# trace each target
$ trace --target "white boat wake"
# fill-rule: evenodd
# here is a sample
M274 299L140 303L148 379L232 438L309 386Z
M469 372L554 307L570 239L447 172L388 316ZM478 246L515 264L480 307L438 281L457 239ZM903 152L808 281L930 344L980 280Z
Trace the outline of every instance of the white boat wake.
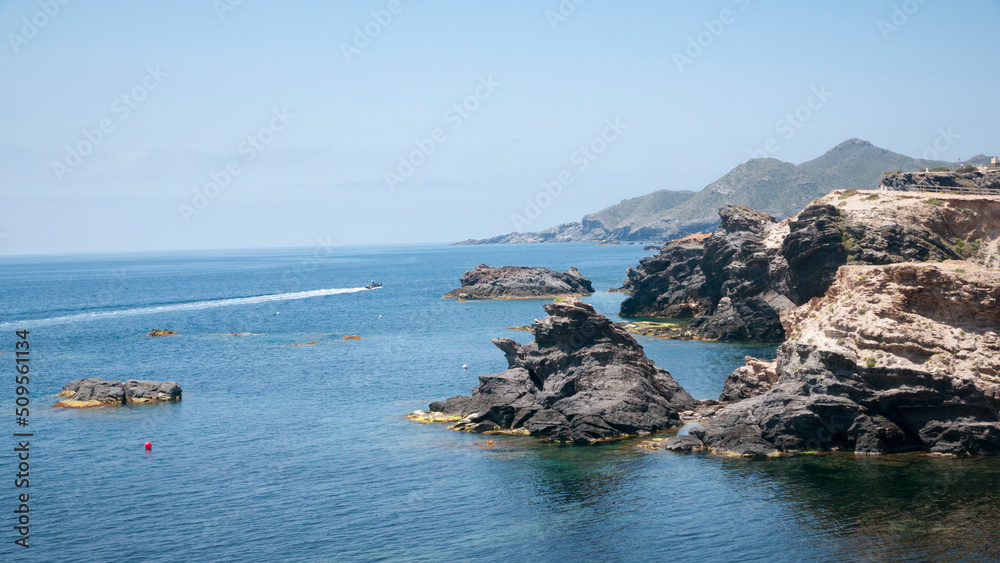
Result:
M354 288L335 288L248 297L223 299L172 304L107 311L99 311L47 318L6 322L0 323L0 327L16 326L29 329L40 326L136 315L181 311L189 311L228 306L241 305L249 305L269 302L301 299L366 291L371 290L362 286Z

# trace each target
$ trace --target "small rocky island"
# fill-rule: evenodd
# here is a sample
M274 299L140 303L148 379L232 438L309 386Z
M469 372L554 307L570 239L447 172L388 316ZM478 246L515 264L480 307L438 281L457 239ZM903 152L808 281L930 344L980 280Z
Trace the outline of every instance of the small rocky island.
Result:
M534 324L535 342L523 346L508 338L493 339L494 344L504 352L509 366L505 372L481 376L471 396L461 396L430 404L430 410L411 413L407 418L427 422L455 422L452 429L476 432L505 432L527 434L568 442L588 443L682 426L680 413L696 408L696 402L666 371L654 365L635 340L588 304L573 297L564 301L544 306L548 316Z
M565 272L558 272L550 269L538 267L519 267L515 266L491 267L485 264L479 264L460 279L461 287L445 294L444 298L471 299L522 299L579 296L592 294L594 290L590 280L585 277L574 267Z
M162 382L143 380L108 381L97 378L88 378L73 381L65 385L59 396L66 397L53 406L63 408L85 408L109 405L118 405L181 401L182 389L177 382Z
M154 329L149 332L147 336L154 337L159 337L173 335L179 334L177 332L167 329Z

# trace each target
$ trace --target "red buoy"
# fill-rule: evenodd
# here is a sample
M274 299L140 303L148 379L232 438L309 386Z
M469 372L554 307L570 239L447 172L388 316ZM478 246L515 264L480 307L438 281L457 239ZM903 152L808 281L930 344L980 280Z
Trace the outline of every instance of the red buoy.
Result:
M145 450L150 451L152 448L152 443L147 441L144 446L145 448Z

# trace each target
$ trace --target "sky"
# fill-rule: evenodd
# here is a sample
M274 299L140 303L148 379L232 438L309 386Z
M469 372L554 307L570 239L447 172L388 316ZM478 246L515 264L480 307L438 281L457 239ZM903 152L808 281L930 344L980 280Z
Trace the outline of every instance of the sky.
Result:
M656 189L701 189L754 155L798 163L815 158L844 140L857 137L902 154L953 161L979 154L1000 155L1000 0L687 1L525 0L435 1L380 0L269 2L263 0L133 1L0 1L0 195L0 255L329 245L446 242L548 228Z

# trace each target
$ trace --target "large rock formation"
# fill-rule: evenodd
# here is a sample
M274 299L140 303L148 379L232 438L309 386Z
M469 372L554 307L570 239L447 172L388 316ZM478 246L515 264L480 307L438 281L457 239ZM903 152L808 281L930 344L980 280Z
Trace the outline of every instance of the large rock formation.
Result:
M522 346L510 339L502 338L492 341L505 353L509 366L505 372L482 376L471 396L455 397L430 405L431 414L421 413L421 418L452 420L463 417L454 428L478 432L512 430L557 440L585 443L675 427L682 425L678 412L696 407L693 398L677 384L668 372L654 365L645 355L640 345L622 329L617 327L588 304L572 298L565 301L544 306L549 315L534 325L535 342Z
M83 408L107 405L121 405L131 403L148 403L181 400L182 390L176 382L160 382L144 380L129 380L123 383L119 381L107 381L97 378L87 378L73 381L65 385L59 396L67 398L58 402L53 406L64 408Z
M692 318L711 304L711 299L703 293L705 280L701 267L705 237L692 237L688 236L665 244L658 254L642 259L638 268L629 267L624 287L619 290L632 294L622 303L620 312L621 316L641 316L649 314L665 318Z
M700 240L690 237L666 244L656 256L643 259L639 268L630 268L624 290L633 293L621 305L621 316L650 316L672 318L693 318L688 333L699 338L729 340L778 341L784 336L777 310L793 304L774 288L776 284L770 265L778 253L777 245L765 246L764 241L779 225L773 217L742 206L726 206L719 210L720 226L711 236Z
M921 450L949 454L1000 454L1000 321L1000 274L969 262L951 261L938 264L908 263L880 266L847 266L840 268L827 294L787 313L785 318L791 338L780 347L776 362L777 383L764 394L729 405L712 420L691 432L716 452L746 455L769 455L781 452L812 450L849 450L866 453L885 453Z
M573 266L566 272L558 272L547 268L507 266L496 268L483 264L479 264L460 279L462 287L449 292L443 297L466 299L507 299L530 298L550 298L562 296L573 296L588 295L594 292L591 282Z
M1000 197L898 192L859 192L850 190L832 193L811 203L799 214L781 222L747 207L729 206L720 209L720 228L700 244L695 241L667 243L658 255L643 260L638 268L630 268L624 290L633 294L621 304L622 316L693 317L686 333L694 337L725 340L780 341L785 336L779 318L780 312L823 295L835 278L838 268L846 264L884 264L964 258L991 267L997 260L1000 235Z

